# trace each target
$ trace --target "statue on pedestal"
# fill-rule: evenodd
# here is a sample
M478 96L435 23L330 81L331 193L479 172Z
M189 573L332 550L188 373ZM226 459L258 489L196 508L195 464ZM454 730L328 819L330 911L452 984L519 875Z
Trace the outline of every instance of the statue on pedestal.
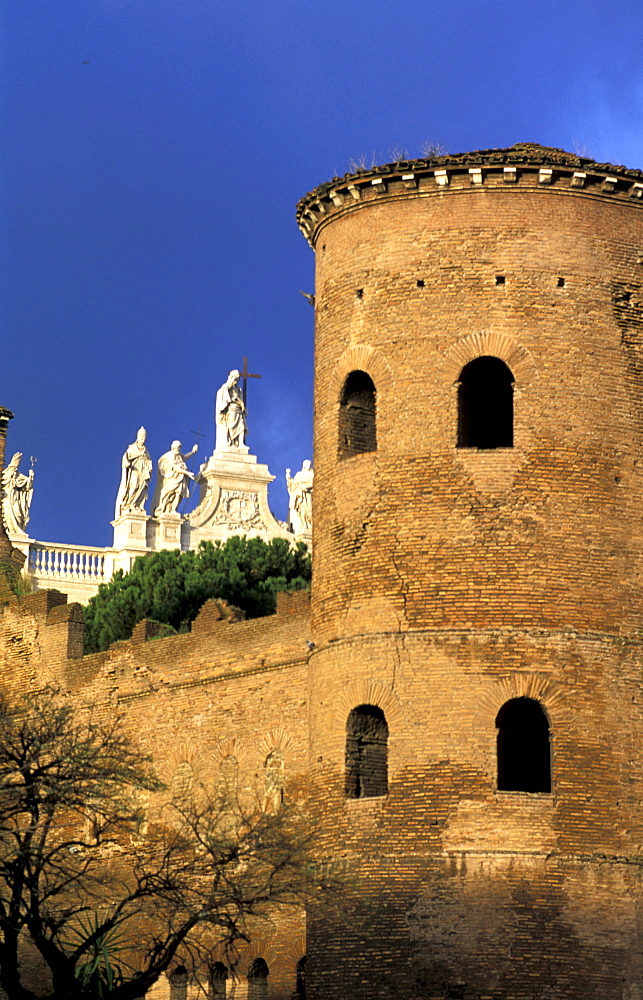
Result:
M239 447L244 445L247 432L246 413L246 408L239 385L240 372L235 369L230 372L226 381L217 392L215 408L215 425L216 429L215 450L219 451Z
M291 469L286 469L286 481L289 493L289 522L294 534L309 534L312 530L312 502L314 471L310 460L305 460L302 465L302 469L291 478Z
M198 451L197 443L186 455L181 453L181 442L175 439L171 446L171 450L163 454L158 462L158 477L155 498L158 497L153 513L155 517L165 514L172 514L177 512L178 505L181 500L189 495L188 480L194 480L195 476L187 469L186 460Z
M142 426L137 433L136 441L128 447L122 458L122 476L116 502L115 518L117 518L128 511L136 511L144 513L144 507L147 496L153 463L146 445L146 429Z
M27 476L19 472L19 466L23 453L17 452L13 456L7 467L2 471L2 514L7 533L24 533L29 520L29 514L33 493L33 482L34 474L33 467Z

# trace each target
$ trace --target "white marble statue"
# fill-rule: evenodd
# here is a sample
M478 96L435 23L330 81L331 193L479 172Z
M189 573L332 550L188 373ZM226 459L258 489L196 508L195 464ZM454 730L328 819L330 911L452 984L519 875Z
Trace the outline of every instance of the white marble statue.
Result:
M314 471L310 460L305 460L302 465L302 469L291 478L291 469L286 469L286 481L289 493L289 523L294 534L309 534L312 530L312 502Z
M175 439L171 446L171 450L163 454L158 462L158 477L155 496L156 504L153 513L155 517L170 513L176 513L180 501L189 495L188 480L196 478L188 469L185 461L198 451L196 443L191 451L185 454L181 454L181 442Z
M17 452L13 456L7 467L2 471L2 513L5 526L8 533L24 533L29 520L29 515L33 492L33 480L34 476L33 467L27 476L19 472L19 466L23 453Z
M217 392L215 408L215 423L216 431L215 450L219 451L233 448L237 449L244 445L247 432L246 409L239 386L240 372L235 369L230 372L226 381Z
M146 429L142 426L137 433L136 441L128 447L122 458L122 475L116 502L115 519L129 511L144 512L144 507L148 494L148 489L153 463L146 445Z

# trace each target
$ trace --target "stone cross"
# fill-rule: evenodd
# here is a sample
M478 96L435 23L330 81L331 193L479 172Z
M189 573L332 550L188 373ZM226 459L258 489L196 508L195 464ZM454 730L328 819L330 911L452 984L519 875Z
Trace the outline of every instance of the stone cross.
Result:
M247 404L247 382L248 378L256 378L260 379L262 376L258 374L254 374L249 372L247 367L248 361L247 357L243 356L243 367L240 371L240 377L242 381L242 395L244 406Z

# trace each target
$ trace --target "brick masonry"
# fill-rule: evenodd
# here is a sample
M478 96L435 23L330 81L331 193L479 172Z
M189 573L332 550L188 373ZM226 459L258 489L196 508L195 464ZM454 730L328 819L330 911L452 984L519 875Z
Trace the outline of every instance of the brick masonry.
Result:
M306 944L302 914L276 919L243 955L242 974L258 956L268 962L270 1000L292 997L297 963L307 950L307 996L313 1000L643 1000L643 731L641 682L643 511L643 174L532 145L379 168L325 184L300 202L297 218L317 253L315 389L315 540L312 609L303 594L283 597L276 616L244 623L208 603L189 635L155 639L153 623L141 623L131 639L95 656L81 657L79 610L54 593L32 595L5 608L0 643L4 683L25 690L53 682L109 712L120 711L167 784L191 773L213 778L224 756L238 759L240 785L254 788L272 748L284 752L288 795L307 789L319 834L319 860L342 880L341 906L309 913ZM485 450L457 448L459 375L466 363L486 354L503 360L513 373L514 447ZM550 726L552 792L533 793L497 790L496 717L514 697L538 701ZM385 796L347 797L345 725L358 706L374 706L386 719L388 788ZM376 388L376 449L347 457L340 444L343 383L352 371L366 371ZM374 743L367 724L352 735L351 761L377 758L384 728L373 722ZM162 982L152 996L166 1000L170 984Z
M153 623L140 623L131 640L114 644L107 652L82 657L82 610L78 604L65 604L66 597L52 590L26 596L5 609L0 626L0 662L5 688L22 691L54 684L106 716L121 712L134 742L154 760L156 771L168 791L148 796L147 819L150 824L160 820L177 780L195 777L216 787L221 760L232 757L237 761L240 792L261 796L266 780L265 761L275 749L283 753L286 799L304 798L308 765L307 661L310 630L309 593L279 594L277 615L245 622L228 613L219 601L206 603L188 635L154 639ZM246 975L254 959L260 957L268 963L270 997L287 1000L295 990L297 963L305 953L305 924L303 912L278 913L272 923L264 922L241 957L236 997L244 997ZM168 1000L170 984L164 977L150 994L151 1000ZM203 996L196 983L189 983L189 997ZM42 973L36 961L30 973L38 981ZM80 647L76 646L80 621Z
M351 874L352 904L335 929L311 919L308 945L310 994L317 997L615 998L643 996L641 626L643 406L640 364L643 329L643 206L639 198L640 175L587 167L581 187L575 158L536 147L442 159L446 185L425 164L410 183L408 165L325 185L300 203L299 219L316 252L314 639L310 679L311 793L327 831L326 856ZM489 450L457 448L458 382L463 365L484 354L502 359L514 377L514 447ZM552 794L497 791L496 718L501 705L518 696L538 700L551 727ZM345 720L359 703L381 706L389 727L389 788L387 797L346 801L344 783ZM368 373L377 391L377 450L345 458L338 443L342 386L355 369ZM472 183L470 165L480 166L482 183ZM518 165L508 181L506 162Z

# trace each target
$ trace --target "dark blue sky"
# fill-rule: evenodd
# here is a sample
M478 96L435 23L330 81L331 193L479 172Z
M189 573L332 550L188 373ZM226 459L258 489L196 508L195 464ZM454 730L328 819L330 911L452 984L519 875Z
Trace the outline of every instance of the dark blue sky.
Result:
M13 409L8 451L38 456L30 533L37 540L108 545L122 453L143 423L154 460L178 437L191 448L194 428L206 433L205 452L213 449L212 403L216 389L245 354L262 381L249 383L249 446L277 477L270 500L277 517L285 517L284 470L311 456L313 311L297 291L313 291L313 255L293 221L299 197L362 158L386 163L400 148L418 156L423 141L436 141L452 152L531 141L583 151L597 159L643 168L643 5L627 0L607 3L551 0L369 0L368 5L334 0L5 0L0 8L2 93L0 205L2 267L0 403Z

